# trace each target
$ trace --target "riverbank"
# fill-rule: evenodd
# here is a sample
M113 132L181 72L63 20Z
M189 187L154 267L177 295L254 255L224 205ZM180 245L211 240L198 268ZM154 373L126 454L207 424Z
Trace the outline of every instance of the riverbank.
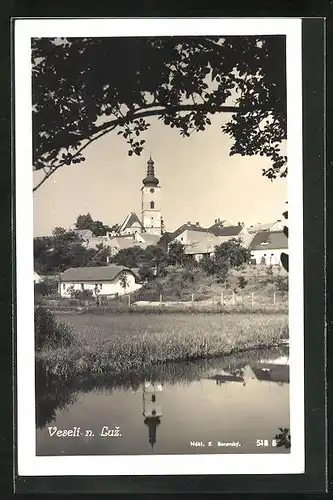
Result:
M138 370L145 370L152 366L173 362L217 357L240 353L248 350L266 348L278 345L287 339L289 334L286 314L267 315L263 314L233 314L174 314L161 316L154 314L136 314L126 315L122 314L104 315L91 317L86 314L67 316L66 322L74 327L74 338L72 344L65 348L44 348L36 354L37 361L41 362L48 374L61 377L65 379L90 376L117 375Z
M115 313L119 314L123 313L130 314L169 314L176 314L180 313L185 314L247 314L275 314L279 313L288 314L288 304L264 305L264 306L257 304L253 306L237 304L235 305L222 306L218 304L205 303L192 305L191 302L164 303L154 302L143 302L133 304L129 306L125 303L120 302L108 305L70 306L66 305L55 307L49 305L46 307L56 315L69 314L79 314L110 315Z

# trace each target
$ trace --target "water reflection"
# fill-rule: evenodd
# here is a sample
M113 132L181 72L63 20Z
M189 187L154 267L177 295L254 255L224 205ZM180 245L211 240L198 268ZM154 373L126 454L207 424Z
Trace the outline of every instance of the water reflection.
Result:
M157 397L157 393L162 392L162 384L153 384L150 382L146 382L143 386L142 392L143 396L143 409L144 423L148 426L149 432L149 442L152 448L156 442L156 436L157 426L161 424L162 411L161 406Z
M138 372L93 379L64 381L59 379L45 377L45 368L39 363L36 368L37 390L37 453L41 455L76 454L108 454L181 453L290 452L289 413L289 383L288 346L282 346L271 349L244 353L242 357L236 356L154 366L144 372ZM75 426L96 429L95 438L84 438L80 440L57 440L50 437L48 429L49 424L65 429ZM121 440L107 440L100 437L97 430L105 425L122 425L122 436ZM242 449L231 448L225 449L217 447L219 442L240 440ZM189 443L206 443L211 441L215 444L212 448L197 448ZM256 449L256 441L262 441L262 447Z

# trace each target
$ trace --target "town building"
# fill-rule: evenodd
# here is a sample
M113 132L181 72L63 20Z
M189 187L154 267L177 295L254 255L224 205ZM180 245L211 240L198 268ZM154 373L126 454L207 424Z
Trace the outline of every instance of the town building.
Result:
M255 234L248 248L251 253L251 259L253 263L267 265L279 265L281 261L281 254L287 252L288 248L288 239L283 231L262 231Z
M159 184L159 179L155 177L154 161L150 158L147 163L147 172L146 177L142 180L141 195L141 220L135 212L129 213L125 218L119 228L118 235L150 234L161 237L163 226L163 222L161 212L161 187Z
M249 233L255 233L263 231L268 231L273 232L278 231L282 231L284 227L284 223L280 219L276 221L268 223L258 223L255 225L251 225L248 229Z
M139 289L142 285L138 283L136 274L130 269L123 266L111 265L107 266L71 268L61 273L59 283L59 294L63 297L71 298L76 291L80 292L89 291L95 296L115 296L133 292Z

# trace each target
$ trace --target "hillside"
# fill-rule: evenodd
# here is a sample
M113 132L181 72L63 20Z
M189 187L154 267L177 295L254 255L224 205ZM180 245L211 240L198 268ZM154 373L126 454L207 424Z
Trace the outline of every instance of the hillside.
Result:
M207 276L205 272L199 268L189 270L182 267L170 266L167 270L167 274L164 278L159 277L144 285L134 296L134 301L159 301L162 294L162 301L191 301L193 296L193 301L212 301L217 302L223 299L224 303L240 303L249 304L253 301L261 304L284 303L288 302L288 278L286 272L282 270L276 270L272 273L269 269L263 266L248 266L240 271L230 270L226 283L220 283L215 276Z

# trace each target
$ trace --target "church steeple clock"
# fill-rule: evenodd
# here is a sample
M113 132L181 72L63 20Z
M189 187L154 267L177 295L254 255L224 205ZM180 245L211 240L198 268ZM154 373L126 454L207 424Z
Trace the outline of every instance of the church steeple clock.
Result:
M154 168L154 162L150 156L150 158L147 163L147 175L143 180L143 185L141 189L141 203L142 207L141 214L141 221L144 228L145 232L156 235L162 235L162 221L160 203L160 191L159 180L155 177Z

